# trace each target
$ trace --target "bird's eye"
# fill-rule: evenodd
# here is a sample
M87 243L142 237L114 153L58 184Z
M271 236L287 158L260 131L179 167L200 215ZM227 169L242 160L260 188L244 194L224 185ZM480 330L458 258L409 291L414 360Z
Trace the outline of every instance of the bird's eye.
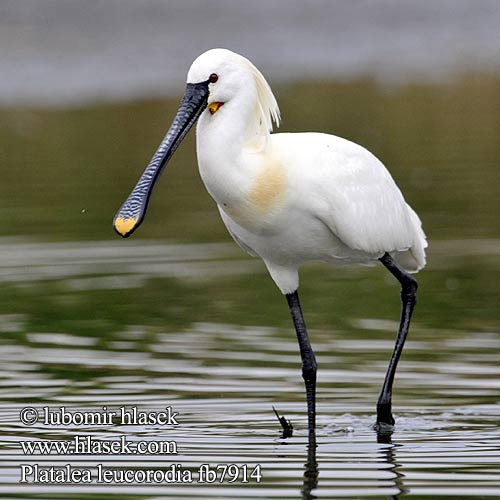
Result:
M216 73L212 73L209 78L209 82L212 83L212 84L217 82L219 77L218 76Z

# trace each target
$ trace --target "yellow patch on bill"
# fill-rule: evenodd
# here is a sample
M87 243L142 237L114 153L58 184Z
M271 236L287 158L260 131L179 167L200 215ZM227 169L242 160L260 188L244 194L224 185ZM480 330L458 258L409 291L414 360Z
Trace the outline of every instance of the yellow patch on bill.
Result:
M248 201L257 208L262 213L268 212L284 194L287 188L287 173L285 168L279 163L267 163L256 176L248 196Z
M131 218L125 219L121 217L117 217L114 222L114 227L117 232L122 236L126 236L133 230L137 223L138 218Z

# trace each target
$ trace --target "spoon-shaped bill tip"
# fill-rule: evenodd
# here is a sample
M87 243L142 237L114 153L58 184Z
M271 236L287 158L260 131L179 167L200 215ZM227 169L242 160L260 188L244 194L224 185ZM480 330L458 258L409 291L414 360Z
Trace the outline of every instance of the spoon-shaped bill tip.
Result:
M113 224L115 231L121 236L125 238L129 236L137 226L139 221L138 217L129 218L125 218L120 216L117 216L114 221Z
M173 122L162 142L155 153L143 174L127 199L114 218L113 225L117 234L125 238L131 235L144 219L153 188L165 166L187 133L207 106L209 80L195 84L187 83L186 91Z

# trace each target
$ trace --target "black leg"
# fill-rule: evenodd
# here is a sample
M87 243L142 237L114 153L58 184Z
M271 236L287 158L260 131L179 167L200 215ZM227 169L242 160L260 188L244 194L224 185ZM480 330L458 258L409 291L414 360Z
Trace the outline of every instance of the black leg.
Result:
M394 419L392 415L392 388L398 362L400 358L408 332L411 317L416 301L416 293L418 286L416 279L400 267L387 252L379 260L396 278L401 284L401 297L402 305L400 322L395 345L389 364L381 391L377 403L377 426L389 425L394 426Z
M308 425L309 433L314 433L315 429L315 403L316 381L317 363L310 343L301 309L297 291L286 295L287 300L294 324L299 345L302 362L302 373L305 384L307 401L308 417Z

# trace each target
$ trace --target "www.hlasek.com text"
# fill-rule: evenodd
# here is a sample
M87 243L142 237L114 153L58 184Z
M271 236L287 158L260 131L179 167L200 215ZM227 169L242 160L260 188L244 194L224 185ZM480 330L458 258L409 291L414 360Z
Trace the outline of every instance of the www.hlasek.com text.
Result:
M75 436L71 439L67 440L41 440L21 441L20 444L25 455L93 455L120 455L124 454L151 455L155 454L162 455L168 454L170 455L178 453L177 445L176 441L170 440L158 440L128 441L126 436L123 435L116 439L110 440L93 439L90 435L84 436Z

